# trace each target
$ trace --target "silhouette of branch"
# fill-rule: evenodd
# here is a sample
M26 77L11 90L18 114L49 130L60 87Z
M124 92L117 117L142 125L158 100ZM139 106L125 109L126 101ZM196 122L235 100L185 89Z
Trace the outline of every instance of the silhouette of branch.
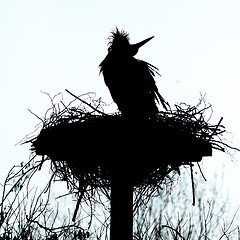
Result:
M203 98L195 107L184 103L175 105L175 109L159 112L154 120L139 123L137 115L135 121L130 124L119 114L107 114L100 110L103 105L101 99L96 100L90 95L83 95L88 100L83 100L66 89L67 93L75 98L69 103L65 104L62 100L58 103L48 95L51 100L51 106L47 111L43 119L36 117L41 120L42 128L39 135L33 137L29 136L24 139L24 143L31 142L34 155L45 155L33 171L29 171L29 175L40 169L45 160L50 160L52 174L44 191L49 191L53 180L66 182L69 194L73 194L77 200L72 220L76 220L77 213L82 211L82 203L87 204L90 209L90 225L94 214L94 204L102 204L107 210L106 202L101 200L102 195L108 203L110 199L111 163L110 159L115 157L103 152L109 148L118 150L117 160L127 157L121 153L125 151L125 145L132 145L137 144L146 148L147 143L151 151L147 153L146 158L158 164L150 168L147 163L142 166L135 160L133 169L134 179L134 191L135 197L133 205L134 213L142 206L146 206L152 196L158 196L162 194L164 187L172 187L177 179L181 166L190 166L192 186L193 206L195 202L195 194L192 161L200 161L202 158L194 159L184 158L188 150L183 147L177 148L181 143L185 141L192 146L188 139L209 143L209 145L218 150L223 151L227 148L239 150L228 145L222 137L225 132L225 128L222 124L222 117L216 125L210 123L206 116L208 112L212 115L211 105L207 105ZM166 154L161 153L168 147L176 148L182 153L171 158ZM137 157L133 154L128 158L134 161ZM164 150L159 154L159 144ZM82 104L72 105L79 100ZM16 186L21 185L20 180ZM163 142L168 141L168 146ZM138 150L136 147L136 155ZM138 174L142 171L142 175Z
M198 162L197 164L199 169L202 176L205 181L207 181L207 180L204 175L200 166Z
M223 238L223 237L227 237L225 238L229 239L228 237L232 232L236 230L236 228L231 231L230 230L231 226L232 227L234 219L235 219L238 211L240 207L240 204L235 212L233 217L231 221L227 227L225 229L225 224L224 222L224 227L222 229L223 234L222 235L219 239L219 240Z
M185 239L177 230L170 226L166 225L162 225L162 228L168 228L177 234L177 236L178 236L182 239L184 240Z
M107 115L107 114L101 111L94 107L90 104L78 97L69 91L70 90L65 89L66 93L67 92L74 97L85 104L86 105L93 109L95 111L103 115Z
M195 206L195 189L194 182L193 171L193 167L191 164L190 166L191 179L192 185L192 205Z
M43 120L29 109L28 110L29 112L36 117L42 122L43 122Z
M215 128L215 129L211 134L209 137L209 140L211 140L211 139L216 133L217 132L220 125L223 119L223 117L221 117L218 123ZM224 132L224 131L223 130L223 132Z

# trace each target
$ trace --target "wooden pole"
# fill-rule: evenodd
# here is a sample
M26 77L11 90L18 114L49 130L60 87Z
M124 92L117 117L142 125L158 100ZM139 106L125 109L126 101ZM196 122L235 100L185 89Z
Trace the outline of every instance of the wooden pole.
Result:
M111 215L110 236L110 240L133 240L133 187L128 174L120 169L115 169L112 176L111 185Z

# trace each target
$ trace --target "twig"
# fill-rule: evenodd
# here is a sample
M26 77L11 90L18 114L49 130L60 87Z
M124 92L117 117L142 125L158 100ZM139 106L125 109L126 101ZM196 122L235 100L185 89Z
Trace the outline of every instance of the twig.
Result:
M46 226L44 226L37 221L35 220L31 220L32 223L36 223L39 227L45 230L52 232L58 230L66 229L75 228L77 227L75 224L71 224L71 225L64 226L53 228L49 228ZM82 230L84 230L83 228L79 227L78 228Z
M221 117L218 123L215 128L215 129L209 137L209 140L211 140L212 136L215 134L218 129L218 128L220 125L223 119L223 117Z
M43 123L44 123L43 119L38 116L29 109L27 110L36 117Z
M222 229L223 233L223 234L219 239L219 240L223 238L224 236L228 237L226 235L229 230L231 227L235 218L240 207L240 204L235 212L233 217L227 228L228 229Z
M192 195L193 199L191 200L193 200L192 205L195 206L195 188L194 183L193 172L192 163L190 166L191 177L192 187Z
M82 198L84 194L86 189L83 189L81 192L81 193L77 201L77 202L74 212L73 216L72 221L75 222L77 214L80 204L82 200Z
M199 168L201 174L204 180L207 181L207 180L204 175L198 162L197 163L197 164Z
M184 240L185 239L177 230L170 226L166 225L162 225L162 228L168 228L176 233L180 238Z
M103 115L109 115L101 111L94 107L90 104L78 97L69 91L70 90L65 89L66 93L67 92L74 97L85 104L91 108L95 111Z

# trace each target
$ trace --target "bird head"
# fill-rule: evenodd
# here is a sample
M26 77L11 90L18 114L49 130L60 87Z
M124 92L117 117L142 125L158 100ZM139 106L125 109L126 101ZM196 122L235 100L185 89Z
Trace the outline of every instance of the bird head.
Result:
M142 46L153 38L155 36L153 36L142 41L138 43L134 44L130 44L129 41L129 34L123 30L119 31L117 27L116 28L115 30L111 32L112 35L108 38L109 40L109 46L108 51L119 55L135 56L137 53L140 47Z

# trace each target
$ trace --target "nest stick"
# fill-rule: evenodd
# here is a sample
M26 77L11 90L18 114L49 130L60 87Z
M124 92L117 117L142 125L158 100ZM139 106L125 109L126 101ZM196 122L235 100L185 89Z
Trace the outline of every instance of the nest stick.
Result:
M95 111L103 115L109 115L101 111L94 107L90 104L78 97L69 91L70 90L65 89L66 93L67 92L74 97L85 104L91 108Z
M218 129L223 119L223 117L221 117L221 118L215 128L215 129L211 134L209 138L210 141L211 139Z
M192 205L195 206L195 188L194 184L193 171L193 166L191 163L190 168L191 175L192 189L192 199L193 197L192 201Z

